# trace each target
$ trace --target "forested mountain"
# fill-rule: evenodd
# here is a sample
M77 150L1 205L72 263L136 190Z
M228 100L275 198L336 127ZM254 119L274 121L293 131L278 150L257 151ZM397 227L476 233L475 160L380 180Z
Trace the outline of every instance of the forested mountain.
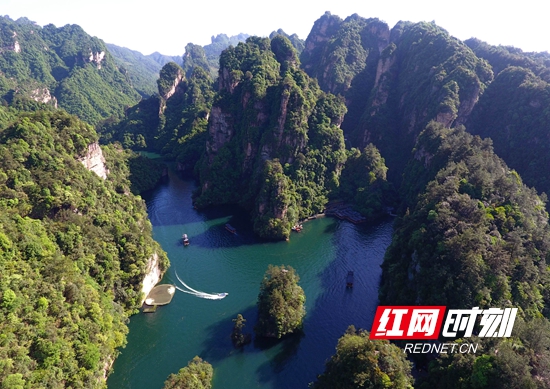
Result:
M20 97L27 98L61 107L91 124L96 124L103 119L113 116L118 118L122 113L124 108L136 104L140 95L134 90L126 76L118 68L103 42L99 39L88 35L78 25L68 25L58 28L51 24L44 27L40 27L27 19L11 20L8 16L0 17L0 98L10 103Z
M279 34L271 41L267 38L249 38L245 44L240 44L223 52L220 61L219 91L210 114L206 152L199 163L200 189L195 203L200 207L211 204L238 203L253 213L254 229L260 236L278 239L288 237L292 226L300 219L323 210L330 190L337 188L339 174L345 160L343 134L338 127L345 112L344 102L330 94L326 94L301 70L295 49L287 38Z
M342 132L338 127L346 110L342 99L325 93L300 69L296 50L282 32L276 32L273 39L252 38L224 51L221 56L217 92L208 73L209 66L203 48L192 44L187 45L183 70L175 63L167 63L160 72L158 94L127 110L126 120L102 127L103 138L107 141L117 140L127 147L155 150L178 162L181 169L191 171L202 156L196 170L202 185L195 202L198 208L213 204L238 203L252 213L256 233L264 237L280 239L288 237L291 228L298 220L322 211L330 195L339 196L339 176L347 157L345 152ZM364 202L361 211L374 217L379 215L383 207L382 193L388 190L384 160L373 146L362 156L359 150L350 151L357 168L373 167L358 180L350 174L345 175L342 197L353 201L359 191ZM235 188L235 182L241 182L240 187ZM270 184L259 185L267 179ZM354 169L351 162L348 173Z
M198 208L219 204L237 204L249 211L255 233L269 239L287 239L293 224L324 209L330 199L346 201L371 219L383 214L386 205L400 204L393 240L384 260L380 302L390 305L446 305L453 308L519 307L518 324L512 338L501 341L480 340L485 350L479 355L453 355L436 358L417 384L421 387L463 388L550 387L549 261L550 243L546 197L535 190L550 192L550 55L492 46L475 39L461 42L433 23L400 22L392 28L382 21L353 15L345 19L326 13L314 25L305 43L279 29L267 38L217 35L208 46L188 44L183 57L145 56L113 46L118 66L102 41L87 35L77 25L40 27L25 19L0 18L0 96L9 108L0 108L0 271L0 375L10 385L53 386L62 378L70 387L99 387L104 365L124 341L126 315L135 307L146 264L154 251L163 254L152 241L142 202L130 194L128 153L115 144L103 147L111 172L105 181L89 172L76 160L98 136L90 126L54 108L56 104L92 124L101 123L102 142L118 142L126 148L154 150L177 162L180 170L194 173L200 185L194 199ZM395 381L406 387L410 381L408 365L399 359L395 366L373 364L370 371L345 372L342 366L358 367L357 358L393 359L395 347L367 342L365 331L348 331L315 387L329 387L335 382L349 382L349 388L372 372L379 385ZM39 110L34 113L17 112L23 109ZM361 352L347 353L356 345Z
M516 172L508 168L494 153L489 140L482 140L467 133L463 128L447 129L441 124L433 122L421 133L415 148L414 158L410 161L404 176L403 188L413 188L421 195L410 200L410 211L397 223L392 245L388 249L383 268L384 274L380 290L381 303L400 305L443 305L461 307L494 305L519 307L526 317L536 317L544 313L550 297L550 280L545 260L550 253L550 231L544 203L536 194L535 190L525 186Z
M269 37L272 41L276 35L281 35L287 38L291 43L295 49L299 56L304 49L305 47L305 41L302 39L296 34L289 35L281 29L276 30L278 31L273 31L269 36Z
M225 34L220 34L211 37L211 43L207 45L203 46L204 53L211 68L215 69L217 71L219 67L219 58L223 50L224 50L230 46L237 46L237 44L241 42L245 42L249 35L243 33L229 37Z
M353 388L364 388L381 389L386 388L407 389L412 387L413 381L411 374L411 365L400 348L385 340L370 341L368 332L364 330L356 330L352 324L338 341L335 354L327 361L325 371L310 388L314 389Z
M206 128L214 94L213 83L209 73L199 66L194 67L189 76L185 76L183 68L171 61L161 69L157 85L157 93L126 111L126 118L120 122L105 124L102 128L102 136L105 142L118 141L125 147L129 148L150 150L162 153L166 158L176 160L182 170L188 170L192 171L196 163L204 152L204 148L207 138Z
M145 55L137 51L107 43L106 46L113 57L119 68L122 72L127 74L132 85L143 98L151 97L156 91L156 82L159 73L164 63L160 63L155 59L152 58L155 54ZM176 61L180 62L179 57Z
M419 136L413 156L404 174L403 187L409 189L407 198L410 208L404 216L396 221L393 240L385 255L382 281L379 292L381 305L441 305L466 309L472 307L518 307L520 319L512 339L494 338L475 339L484 350L479 354L443 355L430 366L430 374L419 381L420 387L457 388L456 383L461 382L461 388L547 388L550 365L550 324L546 318L549 314L550 281L547 262L550 252L550 230L544 204L533 189L526 187L517 173L509 168L493 152L490 140L482 140L465 132L464 128L446 129L441 123L431 122Z
M141 299L141 282L155 256L162 270L168 265L166 256L151 236L151 225L148 220L143 201L129 193L128 166L120 151L111 146L104 148L109 173L105 179L86 169L79 159L85 159L98 136L91 126L62 111L26 113L0 107L0 380L3 388L103 387L106 371L118 353L117 348L125 344L127 316L139 306Z
M158 64L161 67L170 62L175 62L180 63L181 61L181 57L179 56L175 56L165 55L158 52L154 52L154 53L144 56L152 60Z
M466 124L470 132L493 139L495 150L509 165L520 173L526 184L536 187L540 191L550 194L550 83L550 56L546 53L540 54L526 53L516 50L510 53L511 49L501 48L487 49L487 45L478 44L476 52L481 51L480 55L486 56L496 69L502 69L481 97ZM485 47L482 52L479 47Z
M353 15L344 20L327 12L315 24L306 41L306 48L301 56L304 68L311 76L318 78L321 87L325 90L345 96L349 111L341 126L352 145L363 147L372 142L380 149L388 164L390 175L397 184L407 159L402 157L410 152L419 133L429 121L435 120L449 127L464 123L485 87L493 79L493 72L487 62L479 58L464 44L433 23L418 23L400 22L392 29L377 19L366 19Z

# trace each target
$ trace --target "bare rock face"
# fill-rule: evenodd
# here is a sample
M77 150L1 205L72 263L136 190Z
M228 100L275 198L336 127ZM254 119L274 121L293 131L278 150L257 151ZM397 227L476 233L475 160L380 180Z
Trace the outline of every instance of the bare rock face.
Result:
M95 52L97 53L91 52L90 51L89 62L94 63L96 64L97 68L97 69L101 69L101 63L105 56L105 52L103 51L99 52Z
M164 92L162 96L164 100L167 100L175 94L177 89L178 85L183 81L184 77L183 73L178 73L177 77L174 79L172 84L170 88Z
M207 142L206 148L211 162L214 157L220 148L226 143L230 141L233 135L233 127L230 113L224 113L220 107L213 106L211 111L208 130L210 135L210 138Z
M0 47L0 53L4 52L5 51L14 51L15 53L19 53L21 52L21 48L19 43L17 39L17 33L14 31L12 35L13 43L11 44L6 45L2 47Z
M141 305L145 300L145 299L154 286L159 282L162 277L162 273L160 267L160 263L159 258L157 253L155 253L147 260L147 267L146 274L143 280L141 292L142 292L142 296Z
M51 95L49 89L45 87L43 88L37 88L31 91L31 93L30 97L35 101L40 102L46 104L50 103L51 104L56 108L57 108L57 99Z
M105 164L105 159L99 144L96 142L89 145L86 155L78 159L88 170L92 171L97 174L97 175L105 180L109 172Z

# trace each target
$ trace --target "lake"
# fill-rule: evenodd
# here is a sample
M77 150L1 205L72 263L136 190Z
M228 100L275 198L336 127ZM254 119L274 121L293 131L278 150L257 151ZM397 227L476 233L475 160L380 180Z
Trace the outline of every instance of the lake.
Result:
M180 178L175 172L170 172L168 181L145 196L154 237L168 254L171 264L161 283L171 283L185 290L176 275L191 288L208 293L229 293L222 300L212 300L177 291L170 305L159 307L155 313L140 313L131 317L127 345L114 363L114 371L108 379L108 388L161 389L169 373L175 373L197 354L215 367L213 389L261 388L274 389L305 389L324 369L324 363L334 353L337 342L349 325L370 330L378 301L377 296L384 253L391 240L393 218L389 218L375 225L358 225L328 217L305 222L303 232L292 234L289 242L264 242L254 236L246 213L235 207L217 207L203 211L193 210L191 196L195 186L193 181ZM230 338L234 319L240 312L247 321L244 331L252 333L256 318L256 302L261 281L269 265L289 265L296 269L306 296L306 316L302 335L292 336L277 342L256 341L244 347L242 351L233 348ZM345 283L348 270L354 270L355 277L353 289L346 289ZM223 226L228 222L238 230L236 235L230 233ZM190 245L184 248L181 239L183 232L189 236Z

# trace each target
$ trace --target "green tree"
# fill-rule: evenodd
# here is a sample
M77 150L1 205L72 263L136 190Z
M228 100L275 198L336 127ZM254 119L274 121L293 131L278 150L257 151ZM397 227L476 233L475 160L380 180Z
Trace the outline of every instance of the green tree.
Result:
M178 374L171 374L165 382L163 389L210 389L212 386L213 368L208 362L204 361L196 355L188 364L187 366L179 370Z
M298 284L299 278L294 269L289 266L274 266L270 265L264 276L260 289L258 300L258 321L255 329L257 336L280 338L285 335L295 332L302 328L303 320L305 313L305 295L303 290Z
M245 326L246 319L244 319L242 315L238 314L236 318L231 320L235 323L232 331L231 338L233 344L235 348L241 348L245 345L251 341L251 334L243 334L242 330Z
M311 385L313 389L364 389L412 388L413 380L411 374L411 365L400 348L390 343L386 340L369 341L369 332L360 330L358 331L351 325L346 332L338 341L336 352L326 364L325 372L319 376L316 382Z

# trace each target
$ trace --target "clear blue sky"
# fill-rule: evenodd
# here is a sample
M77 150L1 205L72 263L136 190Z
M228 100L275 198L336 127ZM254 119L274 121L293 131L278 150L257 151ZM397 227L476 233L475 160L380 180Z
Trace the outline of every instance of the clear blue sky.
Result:
M171 55L182 55L188 42L204 45L210 43L211 36L223 33L230 35L241 33L264 36L279 28L290 34L295 33L305 40L315 21L327 11L344 18L354 13L367 18L376 17L388 23L391 29L399 20L418 21L434 21L454 36L463 40L474 36L491 44L511 45L527 51L550 51L550 27L545 2L538 0L525 0L512 3L513 7L501 0L467 0L448 2L440 0L352 0L323 0L308 2L282 0L267 2L247 0L170 0L154 1L132 0L0 0L0 15L8 15L14 19L25 16L41 25L52 23L59 27L68 24L78 24L88 33L111 43L137 50L145 54L156 51Z

